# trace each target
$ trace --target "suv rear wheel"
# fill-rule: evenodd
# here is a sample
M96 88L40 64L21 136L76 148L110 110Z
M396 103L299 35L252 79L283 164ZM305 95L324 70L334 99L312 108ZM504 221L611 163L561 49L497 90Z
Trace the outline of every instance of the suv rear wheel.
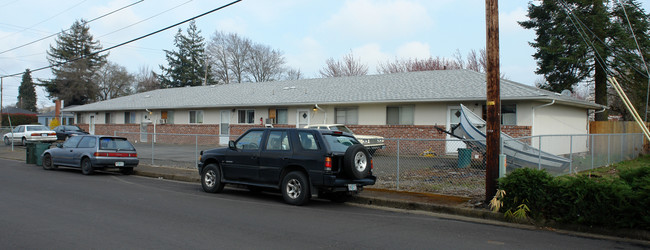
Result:
M359 144L356 144L349 147L346 151L344 157L344 170L349 177L357 179L362 179L369 175L371 166L370 159L370 155L367 149L363 145Z
M205 192L213 193L217 193L223 190L225 184L221 182L221 174L217 165L213 163L207 165L201 174L201 181L202 187Z
M286 202L293 205L304 205L309 201L310 197L310 191L309 184L307 178L304 173L298 171L294 171L287 174L283 179L281 187L282 194L285 201Z

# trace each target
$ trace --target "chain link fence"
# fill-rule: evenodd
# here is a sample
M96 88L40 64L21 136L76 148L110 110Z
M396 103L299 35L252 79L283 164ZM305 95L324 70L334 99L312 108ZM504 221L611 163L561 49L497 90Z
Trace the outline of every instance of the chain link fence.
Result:
M453 195L483 199L485 192L485 141L450 139L385 139L386 147L373 153L374 173L378 179L373 188ZM546 135L507 139L503 139L502 149L509 144L508 140L520 142L525 145L523 151L506 157L505 174L521 167L544 169L554 175L564 175L609 165L618 162L633 159L644 153L644 139L642 134L593 134L589 135ZM136 146L141 163L162 166L193 169L197 166L200 151L223 146L227 141L238 137L228 136L197 134L174 134L126 132L115 132L114 135L126 137ZM560 167L545 165L543 154L555 155L564 162Z

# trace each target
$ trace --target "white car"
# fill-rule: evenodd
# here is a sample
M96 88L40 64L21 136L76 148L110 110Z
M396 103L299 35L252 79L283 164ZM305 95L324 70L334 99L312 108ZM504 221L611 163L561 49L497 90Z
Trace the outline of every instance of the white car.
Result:
M7 133L3 135L3 140L6 145L10 145L12 142L15 143L20 142L23 146L28 142L53 142L57 140L56 132L43 125L20 125L15 127L12 132Z
M356 139L360 142L368 149L369 153L373 154L376 150L385 148L384 137L371 135L361 135L355 134L348 128L342 124L310 124L312 125L305 126L305 128L320 129L326 130L339 131L348 133L353 134Z

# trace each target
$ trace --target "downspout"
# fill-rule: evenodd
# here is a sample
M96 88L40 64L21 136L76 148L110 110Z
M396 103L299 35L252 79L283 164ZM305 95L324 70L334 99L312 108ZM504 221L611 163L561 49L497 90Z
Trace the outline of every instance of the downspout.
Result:
M550 103L545 104L538 106L532 108L533 112L532 113L532 121L531 132L531 136L533 136L534 129L535 125L535 119L536 113L535 115L535 110L541 108L553 105L554 103L555 105L556 100L552 100L552 102Z

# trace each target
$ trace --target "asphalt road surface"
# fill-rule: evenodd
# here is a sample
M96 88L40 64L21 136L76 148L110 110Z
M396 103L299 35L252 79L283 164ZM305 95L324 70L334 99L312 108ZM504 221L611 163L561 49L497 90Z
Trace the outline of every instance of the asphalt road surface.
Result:
M613 249L617 248L632 249L646 247L626 242L620 242L563 235L554 232L511 228L439 217L435 215L399 212L314 200L307 206L297 207L284 204L280 195L267 193L255 194L247 191L229 188L220 194L203 193L199 184L177 182L111 173L101 173L91 176L83 176L79 170L63 169L51 171L16 161L0 159L0 249L248 249L475 249Z

